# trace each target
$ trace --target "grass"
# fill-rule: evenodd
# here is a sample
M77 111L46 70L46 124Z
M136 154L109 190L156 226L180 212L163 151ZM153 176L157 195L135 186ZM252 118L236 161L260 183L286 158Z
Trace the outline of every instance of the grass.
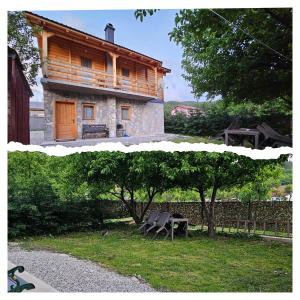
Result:
M274 230L266 230L256 229L255 234L254 234L253 227L250 232L250 235L259 235L273 236L286 238L290 238L292 237L292 233L288 234L290 235L288 236L287 232L283 231L276 231L276 235ZM224 233L229 234L234 234L232 235L241 234L248 234L248 231L245 232L243 227L242 229L240 226L238 233L237 230L237 229L233 227L224 227L223 230ZM195 225L197 226L193 226L192 230L201 230L201 225ZM216 227L216 232L218 233L222 233L222 227ZM203 231L205 231L207 230L207 226L203 226Z
M111 224L108 235L102 236L97 232L75 233L57 236L28 238L20 242L24 247L30 249L45 249L69 254L82 259L88 259L125 275L139 275L155 288L162 291L201 292L292 292L292 246L278 243L268 243L256 238L247 238L231 236L219 236L213 240L209 239L201 233L193 231L191 238L177 238L173 241L160 239L154 240L150 237L143 237L132 225L125 225Z
M212 137L202 136L185 136L187 135L181 136L181 135L177 137L173 139L172 138L172 142L179 143L183 142L194 143L207 143L220 144L224 144L224 141L220 140L218 140Z

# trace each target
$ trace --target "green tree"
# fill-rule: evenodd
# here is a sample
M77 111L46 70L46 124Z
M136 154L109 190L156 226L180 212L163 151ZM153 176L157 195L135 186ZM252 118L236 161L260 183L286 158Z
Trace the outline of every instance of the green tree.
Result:
M53 222L53 215L52 217L53 207L57 206L58 200L50 182L47 170L48 157L44 154L27 152L11 152L8 157L8 226L9 234L13 236L23 232L30 233L34 227L37 232L42 228L49 228Z
M255 175L252 181L243 186L238 190L237 195L238 198L243 201L259 201L266 200L271 198L271 191L273 187L280 185L280 181L283 173L283 169L281 165L273 166L275 165L266 165L259 170Z
M136 152L132 153L112 152L101 152L96 155L90 165L90 169L88 173L89 181L94 184L104 184L107 188L107 193L112 195L123 202L127 209L130 215L134 220L137 225L141 223L155 196L162 193L172 186L172 181L168 179L163 170L168 161L169 157L168 153L164 152ZM146 191L146 204L141 212L137 210L136 201L137 203L136 195L141 190Z
M39 32L40 32L40 28L37 26L30 26L27 22L24 12L18 11L8 11L8 45L15 50L18 54L21 62L24 68L24 73L30 85L37 85L36 79L40 65L40 60L39 49L35 46L34 41L34 35Z
M215 237L215 215L214 211L217 192L222 189L227 189L238 186L242 186L249 182L253 181L262 167L266 165L270 166L279 162L276 160L254 160L247 157L228 152L222 153L194 152L187 152L173 157L177 160L177 164L172 166L168 171L170 177L177 182L178 186L184 189L192 189L198 193L203 211L207 220L208 232L209 237ZM207 198L210 200L207 202Z
M238 103L248 101L259 103L270 101L275 102L280 99L284 99L291 111L292 103L292 8L268 8L262 9L218 9L214 10L202 9L184 9L175 15L175 27L169 34L171 39L182 46L183 50L182 65L185 71L184 78L190 82L196 97L200 97L204 94L210 99L221 95L224 100ZM138 10L134 15L142 21L145 16L151 13L147 10Z

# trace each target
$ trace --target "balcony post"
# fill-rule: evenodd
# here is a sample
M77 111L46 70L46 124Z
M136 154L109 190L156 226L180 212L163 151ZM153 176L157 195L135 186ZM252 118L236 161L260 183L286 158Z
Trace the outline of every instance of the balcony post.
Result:
M157 81L157 67L154 68L155 76L155 92L156 98L158 95L158 91L157 90L158 86Z
M111 55L112 61L113 77L113 87L116 88L117 86L117 59L119 56L119 55L109 52L110 57Z
M43 30L42 33L42 72L44 77L48 77L48 38L54 35L53 33L49 33L49 32Z

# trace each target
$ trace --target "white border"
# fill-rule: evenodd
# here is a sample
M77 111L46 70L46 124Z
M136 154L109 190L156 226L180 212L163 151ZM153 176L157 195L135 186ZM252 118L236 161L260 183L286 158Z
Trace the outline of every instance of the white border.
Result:
M7 147L7 151L38 151L55 156L64 156L78 152L109 151L121 151L126 153L140 151L166 151L170 152L179 151L200 151L217 152L222 153L227 151L242 155L247 156L253 159L276 159L282 154L293 154L293 149L289 147L272 148L268 147L264 150L251 149L243 147L221 145L200 143L189 143L185 142L181 143L176 143L168 141L163 141L161 142L157 142L143 143L135 145L126 146L120 142L108 142L100 143L94 146L68 147L60 145L43 147L36 145L23 145L19 143L10 142Z
M6 268L7 255L6 251L7 221L7 151L13 151L18 149L22 151L34 151L36 146L6 145L7 137L7 106L6 102L7 96L6 62L7 56L6 39L2 39L6 36L6 10L78 10L107 9L168 8L217 8L282 7L294 7L294 53L298 54L293 57L294 71L293 76L299 82L299 40L300 33L299 23L300 19L298 1L294 0L195 0L184 1L178 0L167 1L135 0L87 0L83 1L57 0L29 0L25 1L17 0L1 1L1 15L0 20L1 40L0 55L5 70L0 73L1 92L0 111L2 115L0 119L1 128L0 135L0 159L2 173L0 185L2 203L0 211L1 240L0 279L0 298L10 298L14 297L6 293ZM297 220L294 216L294 276L293 293L286 294L274 293L264 294L242 293L207 293L199 295L198 293L182 293L146 294L110 294L104 293L100 294L82 294L78 293L66 294L56 294L54 297L68 299L82 299L82 297L112 299L121 297L125 299L151 299L161 297L168 299L178 299L185 298L196 299L200 298L213 299L220 297L227 299L253 298L251 297L279 299L284 297L291 298L299 297L299 270L300 262L298 257L299 225ZM119 143L93 147L89 150L121 150L124 151L155 150L162 146L169 151L186 151L191 150L196 151L213 148L213 151L224 151L224 145L219 145L171 144L162 143L144 144L137 146L126 147ZM299 83L294 85L294 144L293 148L294 182L298 182L298 153L299 138L298 134L299 126L299 104L300 98ZM227 147L228 150L255 158L276 158L282 150L273 149L259 150L251 150L239 147ZM39 149L53 155L59 155L63 152L73 151L75 148L52 147ZM294 184L294 207L295 217L299 210L298 199L299 192L296 184ZM39 298L40 294L22 293L22 298L31 299ZM53 295L44 293L45 298L52 299ZM283 148L284 153L291 153L288 148ZM77 150L87 150L82 148Z

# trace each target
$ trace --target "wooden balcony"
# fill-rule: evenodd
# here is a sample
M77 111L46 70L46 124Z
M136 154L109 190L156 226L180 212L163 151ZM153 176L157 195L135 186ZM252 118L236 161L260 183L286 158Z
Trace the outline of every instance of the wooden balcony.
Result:
M68 63L61 61L52 59L48 61L48 78L57 81L69 82L70 84L74 83L74 84L87 86L90 88L113 90L118 91L123 91L129 94L139 94L153 97L153 98L157 97L157 93L155 84L154 84L136 79L129 78L124 76L116 75L116 79L114 79L114 75L109 73L103 72L93 69L88 68L73 64Z

